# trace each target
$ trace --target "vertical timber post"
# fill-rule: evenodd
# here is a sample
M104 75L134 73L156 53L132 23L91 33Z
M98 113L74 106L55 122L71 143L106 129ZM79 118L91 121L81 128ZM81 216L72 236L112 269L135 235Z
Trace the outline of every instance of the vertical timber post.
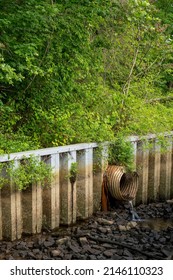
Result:
M60 156L60 223L63 224L69 225L74 222L76 221L76 183L72 184L71 185L70 178L70 171L72 163L76 162L76 151L71 151L64 153L63 152Z
M59 227L60 214L59 211L60 211L59 202L60 191L59 188L60 188L59 183L59 154L52 154L54 155L50 155L50 157L48 160L47 164L51 164L50 165L52 169L52 177L51 186L47 186L49 187L43 189L43 227L45 226L51 229L55 229L55 228Z
M139 188L137 193L136 202L137 204L142 203L147 203L148 193L148 176L149 158L149 152L148 148L144 147L144 143L142 141L138 141L137 158L137 172L139 175Z
M160 161L161 155L160 150L160 146L157 139L153 138L151 143L152 145L149 152L149 162L148 181L148 203L156 201L159 197L159 193L160 177Z
M162 153L161 156L161 166L160 179L160 183L159 196L161 200L169 199L170 198L171 184L171 180L172 162L172 138L168 138L168 146L166 152Z
M78 154L77 160L79 166L78 170L77 189L77 214L79 218L84 219L89 217L93 212L93 161L92 163L93 157L93 151L92 147L87 149L81 150Z
M143 186L142 197L142 201L145 205L147 203L148 197L148 180L149 164L149 150L144 148L143 153Z
M15 210L13 211L17 212L15 214L16 218L15 216L16 222L16 239L20 239L22 234L22 224L23 226L22 217L22 206L21 202L22 204L21 197L21 191L16 189L14 193L15 195L15 201L14 206ZM14 164L14 168L18 168L19 164L20 164L19 161L15 161ZM14 184L12 180L11 185L12 183L12 187L14 187L13 184Z
M40 182L39 182L32 184L32 195L35 202L35 205L33 202L33 230L37 231L36 232L36 233L40 233L42 229L42 216L43 218L42 211L42 187ZM39 156L38 158L39 162L41 159Z
M87 172L87 176L88 192L88 216L91 216L93 213L93 148L89 148L91 149L86 149L86 154L87 166L86 164Z
M161 163L160 180L160 191L159 189L160 199L163 200L168 199L170 198L171 190L171 181L172 163L172 137L168 137L168 144L166 152L162 153L161 158Z
M22 205L23 223L23 231L26 233L31 234L40 233L42 228L42 189L40 181L39 183L34 183L26 188L26 189L22 191ZM38 160L41 160L40 156L39 158L38 156Z
M155 140L153 137L150 141L149 157L148 170L148 193L147 202L149 203L154 202L155 198L154 184L155 180L155 175L156 165L155 167L156 159L156 155L155 144Z
M161 155L160 146L157 139L155 139L155 148L154 150L155 154L155 158L154 167L155 165L154 174L154 201L156 201L159 197L159 193L160 177L160 165Z
M168 144L167 158L166 165L166 199L170 199L171 187L171 180L172 164L172 138L169 137Z
M97 148L93 150L93 212L97 211L101 209L101 201L102 189L103 175L105 170L107 166L108 154L108 145L104 145L99 152L98 148Z
M6 239L13 241L13 240L21 238L22 232L22 225L21 204L21 191L17 190L15 185L14 184L12 176L10 179L10 184L3 187L2 192L1 190L2 195L2 199L1 203L2 209L2 236ZM14 166L12 168L16 169L19 165L19 161L15 160L14 162ZM10 161L9 164L11 164Z
M131 141L131 142L133 149L133 158L134 164L133 162L134 166L134 170L136 171L137 164L136 160L137 162L137 140L133 141ZM136 205L136 196L133 200L133 204Z
M59 177L59 154L54 154L56 155L51 155L51 166L53 169L53 177L54 175L53 181L51 187L51 229L53 229L57 227L59 227L60 217L60 201L59 203L60 195Z

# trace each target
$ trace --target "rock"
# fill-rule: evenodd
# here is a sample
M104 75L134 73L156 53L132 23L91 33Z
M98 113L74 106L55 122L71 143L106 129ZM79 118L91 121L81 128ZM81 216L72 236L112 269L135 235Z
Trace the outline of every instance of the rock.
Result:
M107 229L103 227L99 227L96 229L102 233L107 233Z
M67 243L68 240L70 240L70 237L63 237L65 238L61 238L55 241L57 242L54 242L58 245Z
M27 243L27 247L29 248L33 248L34 242L31 241Z
M34 259L36 259L36 257L32 252L28 252L28 254L29 258Z
M62 254L61 250L57 249L53 250L51 252L52 257L58 257L62 255Z
M126 231L127 230L126 226L122 225L118 225L118 229L121 231Z
M95 220L93 223L88 226L88 228L96 229L98 225L98 224Z
M112 248L112 244L107 243L103 243L102 246L105 248Z
M7 260L15 260L13 256L11 255L7 257Z
M74 252L74 253L78 253L82 250L78 247L80 246L75 246L69 243L68 246L68 248Z
M17 246L16 244L16 249L19 250L27 250L26 242L20 242Z
M99 250L92 248L89 246L88 246L87 250L90 254L95 255L97 255L101 254L101 250Z
M165 235L166 240L169 241L171 237L169 235Z
M51 258L49 256L45 255L43 255L42 259L45 260L50 260Z
M165 244L166 240L167 239L163 237L159 239L159 242L163 244Z
M154 238L155 237L150 237L149 240L150 243L153 244Z
M154 238L157 242L159 240L160 236L160 234L156 231L154 232L153 233Z
M134 221L129 221L128 207L124 208L122 205L117 209L109 212L101 212L99 211L85 222L77 226L63 228L59 228L58 231L53 233L47 232L36 235L23 237L20 241L0 241L0 259L5 260L10 259L17 260L23 259L46 260L72 260L77 259L82 260L104 260L108 259L115 260L138 260L148 259L143 254L143 252L152 252L153 259L159 256L164 259L173 259L173 227L171 223L164 229L159 227L156 229L153 225L157 223L157 219L153 220L152 219L148 220L149 216L164 217L168 217L170 220L173 213L173 204L163 203L158 204L143 205L135 208L139 216L144 218L145 220L138 223ZM129 249L125 247L109 244L113 240L124 243L125 243L134 248L138 249L141 253ZM97 240L92 240L89 236L93 236ZM102 238L104 242L98 241Z
M71 260L73 256L73 254L68 253L64 255L63 259L66 260Z
M79 238L79 239L81 246L88 245L88 241L86 237L83 237Z
M99 255L98 257L97 255L97 260L105 260L105 257L103 255Z
M94 255L90 255L89 258L91 260L97 260L97 257Z
M169 200L166 200L167 203L172 204L173 204L173 199Z
M129 227L129 229L134 228L137 226L137 222L133 221L129 221L131 222L128 222L126 227Z
M23 259L25 259L28 254L28 252L26 251L21 251L20 253L19 251L19 256Z
M113 220L109 220L102 218L98 218L97 220L100 224L107 225L111 225L115 222Z
M35 254L40 253L40 250L38 249L34 249L31 251Z
M103 255L110 258L111 257L115 254L117 253L117 249L109 249L111 250L107 250L103 252Z
M160 249L162 245L160 244L153 243L152 246L158 250L160 250Z
M173 251L171 251L167 249L161 248L161 252L167 257L168 257L173 254Z
M40 253L36 255L36 259L38 260L42 260L43 259L43 255L40 251Z
M54 238L50 237L48 239L43 242L44 246L47 248L48 247L52 247L55 243L55 242Z
M128 257L132 258L132 254L129 250L125 248L123 252L124 257L125 256L129 256Z
M113 254L113 257L112 255L111 260L119 260L121 257L117 254Z

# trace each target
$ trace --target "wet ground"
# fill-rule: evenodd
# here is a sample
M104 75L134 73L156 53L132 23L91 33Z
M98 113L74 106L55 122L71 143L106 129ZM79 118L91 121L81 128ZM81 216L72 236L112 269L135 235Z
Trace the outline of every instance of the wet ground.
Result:
M98 212L85 222L81 222L68 228L63 227L50 233L48 229L43 230L42 234L31 236L25 236L20 240L11 242L5 241L0 241L0 259L14 260L21 259L50 260L56 260L60 259L67 260L73 259L88 260L103 260L107 259L120 260L126 260L167 259L173 259L173 202L157 203L146 205L140 205L134 209L140 218L140 221L131 221L132 216L130 212L129 204L124 205L120 205L108 212Z

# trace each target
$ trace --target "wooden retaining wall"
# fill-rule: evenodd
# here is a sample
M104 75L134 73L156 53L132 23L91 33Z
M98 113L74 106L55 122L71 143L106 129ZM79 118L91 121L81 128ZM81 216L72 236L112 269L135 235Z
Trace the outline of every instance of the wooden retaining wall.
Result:
M20 239L23 233L33 234L40 233L43 227L47 227L51 229L57 228L61 225L69 225L76 222L79 219L86 219L96 211L100 209L102 179L106 164L107 144L105 144L102 153L102 157L98 156L98 147L97 143L84 143L54 148L40 149L41 150L23 152L0 156L0 162L4 162L15 161L15 167L19 166L23 156L28 157L32 155L37 156L41 161L44 157L45 162L51 165L54 174L51 187L45 188L40 184L35 184L22 191L16 190L11 177L10 185L3 187L0 191L0 239L7 239L11 240ZM134 145L134 161L139 177L139 183L137 195L134 204L146 203L173 198L173 165L172 140L173 134L164 134L169 143L167 152L161 153L161 148L155 135L150 135L144 138L149 140L150 144L147 149L144 141L135 136L128 139ZM78 165L78 173L76 182L72 185L69 178L69 174L71 166L75 161ZM1 176L6 176L2 173Z

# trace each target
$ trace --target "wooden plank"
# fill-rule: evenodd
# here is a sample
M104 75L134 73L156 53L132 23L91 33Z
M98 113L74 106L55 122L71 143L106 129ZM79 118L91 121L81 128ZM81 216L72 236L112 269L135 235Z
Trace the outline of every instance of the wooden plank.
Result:
M79 153L77 159L78 165L78 169L77 190L77 216L80 218L84 219L92 215L93 211L93 149L85 149Z
M88 186L88 216L91 216L93 213L93 149L86 149L86 168L87 176L86 178L87 182L86 182Z
M23 232L29 234L31 234L40 233L42 228L42 217L43 219L42 212L42 188L40 183L33 183L33 184L29 186L24 190L22 192L22 207L23 227ZM37 159L40 160L40 157Z
M169 139L168 142L169 140L167 151L166 169L166 199L170 199L171 187L171 180L172 164L172 140L170 137Z
M17 160L21 159L24 157L29 157L32 155L39 156L54 155L52 154L63 153L68 152L81 150L98 147L98 144L94 142L95 143L83 143L75 144L64 146L55 147L42 149L27 151L23 151L21 152L8 154L0 156L0 162L2 162L14 160L16 159ZM157 138L157 135L155 134L149 134L141 138L137 136L131 136L127 137L127 140L132 142L135 141L140 141L138 140L143 139L145 140L150 139ZM166 132L158 135L168 136L172 136L173 134L173 132ZM107 142L104 144L107 145Z
M14 232L12 236L12 223L13 223L11 215L11 189L9 186L5 185L2 189L1 192L1 196L2 216L2 235L4 239L10 240L14 240Z
M32 211L31 209L32 213L32 233L35 233L33 234L37 233L37 186L36 184L32 184L31 189L31 195Z
M23 232L27 234L37 233L36 232L36 226L35 222L33 225L33 216L34 218L33 212L33 208L32 206L36 204L36 200L34 195L33 194L33 186L29 185L26 189L22 191L22 210L23 228Z
M31 156L44 156L51 155L59 153L73 152L74 151L97 147L99 145L96 143L82 143L78 144L74 144L65 146L61 146L57 147L49 148L35 150L20 152L16 153L12 153L8 155L7 154L5 155L0 156L0 162L10 161L15 159L16 160L22 159L24 157L28 158Z
M87 204L87 193L86 174L86 167L85 169L86 163L86 154L85 150L82 150L77 153L78 172L77 181L76 186L77 184L77 215L78 219L84 219L88 217Z
M43 219L42 210L42 187L40 182L36 182L38 183L34 183L32 187L33 189L33 195L36 203L31 206L34 208L33 217L33 227L35 227L36 233L40 233L42 229L42 217ZM42 158L38 157L38 160L41 161L41 159Z
M152 144L152 147L150 147L149 156L149 163L148 182L148 202L153 202L159 199L159 191L160 181L161 163L161 148L158 140L156 139L154 140ZM163 170L162 171L164 174Z
M53 229L57 227L59 227L60 217L60 192L59 175L59 154L54 154L56 155L51 155L51 166L53 170L53 180L51 186L51 224L51 229Z
M159 194L160 178L160 169L161 153L160 149L161 149L159 144L158 143L157 139L155 142L155 161L154 165L155 163L154 176L154 201L155 201L159 198Z
M102 146L104 147L100 150L97 149L99 148L95 148L93 151L93 212L95 212L101 209L101 199L102 189L103 175L106 169L108 162L108 146Z
M144 142L140 141L137 144L137 155L136 160L137 168L137 172L139 176L139 178L138 189L135 203L138 204L143 203L147 203L148 193L148 177L149 159L149 150L144 146Z
M42 228L42 221L43 217L42 212L43 208L42 210L42 190L41 183L37 183L36 186L36 232L39 233L41 232Z
M60 223L68 225L75 222L76 220L76 183L72 184L71 185L70 178L70 170L72 163L76 162L76 151L71 151L73 152L64 153L60 155L60 206Z
M168 139L169 144L167 148L167 151L161 154L161 155L160 180L159 197L161 200L165 200L170 198L171 188L171 181L172 163L172 139Z
M137 140L135 137L135 140L134 138L132 142L131 140L131 142L133 149L133 159L134 171L138 171L136 170L137 168ZM133 205L136 205L136 196L133 200Z
M13 177L9 178L10 182L9 185L6 185L2 188L1 193L1 210L2 235L5 239L8 239L12 241L16 239L21 238L22 230L22 224L21 203L21 193L14 184ZM13 168L17 168L20 164L17 160L16 162L15 160ZM4 170L4 176L6 177L7 175Z
M136 158L137 172L139 176L138 189L135 201L136 206L137 205L141 203L142 203L142 198L143 182L143 148L142 141L138 141L137 144L137 153Z
M148 199L148 180L149 164L149 150L144 148L143 153L143 178L142 193L142 203L146 204Z
M17 189L17 185L16 188L14 191L15 199L15 203L14 208L15 206L15 216L16 222L15 220L16 226L16 239L20 239L22 235L22 229L23 225L22 218L22 206L21 202L22 204L21 195L21 191ZM16 160L15 160L14 164L14 168L18 168L20 164L20 162ZM13 185L13 180L12 183Z

